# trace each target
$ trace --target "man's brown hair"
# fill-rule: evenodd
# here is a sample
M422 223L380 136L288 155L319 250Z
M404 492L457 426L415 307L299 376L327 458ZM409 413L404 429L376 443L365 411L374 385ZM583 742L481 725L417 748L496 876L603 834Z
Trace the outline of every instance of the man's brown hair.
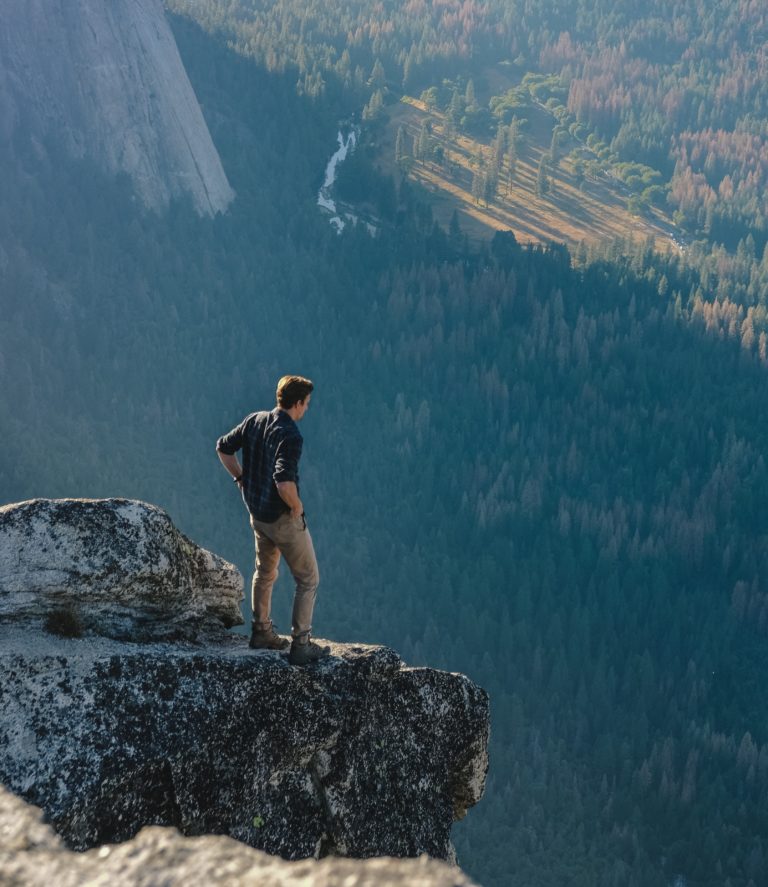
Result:
M304 377L293 375L290 375L281 377L277 384L276 396L278 405L282 408L289 409L294 406L297 402L302 401L313 391L314 386L312 381Z

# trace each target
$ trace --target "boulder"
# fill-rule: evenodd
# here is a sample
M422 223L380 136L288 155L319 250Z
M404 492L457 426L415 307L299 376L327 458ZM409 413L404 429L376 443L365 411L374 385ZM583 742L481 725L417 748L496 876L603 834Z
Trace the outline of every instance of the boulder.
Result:
M197 546L176 529L167 514L155 506L133 500L37 499L0 507L0 624L24 622L39 625L53 633L64 635L96 635L138 641L190 639L242 623L243 580L238 570L220 557Z

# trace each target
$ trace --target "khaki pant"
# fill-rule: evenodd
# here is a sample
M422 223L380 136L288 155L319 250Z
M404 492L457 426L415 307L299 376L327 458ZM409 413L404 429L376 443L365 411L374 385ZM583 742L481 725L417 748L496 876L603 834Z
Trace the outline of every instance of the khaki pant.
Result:
M296 583L292 616L292 634L294 638L306 635L310 632L317 587L319 583L319 572L311 536L304 517L294 518L287 512L272 523L260 522L251 517L251 525L254 531L256 552L255 571L252 583L252 606L254 622L267 623L270 617L272 589L278 574L278 565L282 554Z

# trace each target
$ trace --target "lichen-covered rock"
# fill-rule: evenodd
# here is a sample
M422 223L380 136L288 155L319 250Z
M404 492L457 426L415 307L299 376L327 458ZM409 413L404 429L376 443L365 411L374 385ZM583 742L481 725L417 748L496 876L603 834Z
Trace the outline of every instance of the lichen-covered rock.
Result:
M162 884L170 887L338 887L473 887L472 882L457 869L423 856L416 860L382 858L360 861L333 857L318 861L287 862L220 836L185 838L172 828L146 827L132 840L120 845L107 846L77 854L66 850L52 829L41 822L40 811L0 787L0 882L8 887L80 887L84 884L108 887L133 887Z
M33 623L62 635L97 634L113 638L143 641L194 637L242 623L243 578L233 565L194 544L176 529L167 514L155 506L132 500L38 499L0 507L0 623Z
M65 639L0 626L0 781L31 803L38 804L69 846L78 850L130 838L145 824L172 825L187 835L226 834L255 847L290 859L331 854L361 857L378 855L452 857L451 824L482 795L487 767L488 701L485 693L462 675L404 667L394 651L381 647L333 645L331 657L314 667L291 667L282 653L249 650L245 639L233 636L198 648L189 644L126 644L101 638Z

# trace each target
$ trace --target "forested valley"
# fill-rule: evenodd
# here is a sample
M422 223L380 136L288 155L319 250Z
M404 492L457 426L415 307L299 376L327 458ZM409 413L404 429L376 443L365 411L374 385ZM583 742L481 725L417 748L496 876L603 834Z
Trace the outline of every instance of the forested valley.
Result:
M491 762L486 796L454 830L460 865L486 887L669 885L753 887L768 883L768 702L764 688L768 638L768 535L766 282L762 210L746 198L735 213L744 229L734 241L715 236L733 209L716 197L708 231L696 197L691 248L661 256L643 242L524 246L502 231L481 248L470 248L459 224L440 228L405 177L390 181L364 170L381 219L377 236L351 225L339 236L316 207L316 193L342 117L371 98L371 71L378 58L388 79L451 77L481 51L522 55L524 66L571 66L567 107L615 149L657 168L674 183L688 175L675 150L691 158L707 127L762 136L762 89L758 44L765 13L756 4L666 7L635 21L624 4L563 3L557 21L536 2L473 4L399 7L293 8L290 1L267 8L176 0L169 6L194 15L173 18L176 39L237 198L225 216L201 220L181 201L161 216L140 209L126 180L110 180L85 163L17 147L0 182L0 425L5 443L0 464L2 502L41 496L129 496L160 504L187 535L233 561L250 577L253 544L243 506L215 456L215 439L250 411L272 406L275 381L283 372L303 372L317 385L303 424L302 494L321 563L315 635L341 641L390 644L410 663L463 671L490 692L492 710ZM702 98L675 116L652 111L671 88L664 74ZM290 580L282 575L275 593L277 626L289 625ZM611 78L636 69L631 91ZM744 60L720 40L740 37ZM629 148L633 125L649 142ZM714 59L714 80L700 58Z
M597 174L615 175L627 183L641 207L659 198L653 188L661 181L677 223L687 232L735 247L738 241L752 235L761 254L768 238L768 205L766 199L768 112L768 9L756 0L690 0L676 5L654 0L639 7L628 0L565 0L554 5L535 0L452 0L431 4L424 0L318 3L290 0L265 5L253 0L169 0L171 9L192 14L208 28L227 37L236 48L272 70L289 71L301 91L314 96L345 91L373 98L378 93L418 92L431 88L443 92L446 107L459 104L457 119L469 128L495 130L507 112L525 125L531 100L546 103L555 118L555 148L561 137L580 161L593 165ZM470 79L477 86L493 63L507 63L516 80L533 89L513 88L482 105L465 92Z

